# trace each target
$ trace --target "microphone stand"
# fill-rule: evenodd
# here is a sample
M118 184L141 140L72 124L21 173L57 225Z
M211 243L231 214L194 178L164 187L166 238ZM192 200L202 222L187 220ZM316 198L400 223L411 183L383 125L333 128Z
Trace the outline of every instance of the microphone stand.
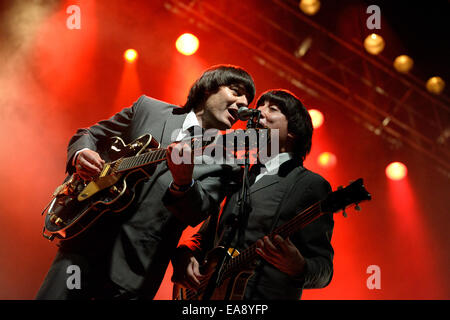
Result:
M244 167L241 191L239 199L233 213L225 226L221 242L224 249L221 253L221 256L209 281L202 297L202 300L209 300L213 294L215 289L220 286L222 270L231 257L231 255L227 253L235 236L238 227L244 223L244 219L248 219L248 215L250 207L249 196L249 178L248 176L250 164L249 153L249 142L246 135L245 144L245 152ZM254 114L248 119L247 125L247 129L255 129L259 123L261 112L258 110L254 110ZM235 213L237 209L238 214Z

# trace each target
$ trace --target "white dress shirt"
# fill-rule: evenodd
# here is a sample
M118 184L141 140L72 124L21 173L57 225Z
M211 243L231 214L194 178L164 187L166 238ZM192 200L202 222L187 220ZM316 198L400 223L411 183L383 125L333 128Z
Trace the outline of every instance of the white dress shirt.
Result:
M261 169L261 173L257 175L256 180L255 178L255 183L259 180L265 175L270 175L277 174L281 165L285 162L293 158L293 153L291 152L282 152L284 153L280 153L266 161Z

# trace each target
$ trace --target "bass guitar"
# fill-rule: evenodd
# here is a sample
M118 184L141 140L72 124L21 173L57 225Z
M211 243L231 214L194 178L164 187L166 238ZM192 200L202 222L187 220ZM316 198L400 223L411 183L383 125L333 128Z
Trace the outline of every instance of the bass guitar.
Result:
M244 295L248 279L254 274L255 262L259 256L256 252L256 243L253 244L240 253L234 248L230 248L216 247L207 254L205 261L201 269L210 271L219 268L219 271L216 283L218 283L213 292L209 294L209 300L242 300ZM308 208L299 213L292 219L274 230L274 231L267 236L272 240L276 234L284 238L287 238L324 214L331 214L343 210L345 216L345 208L352 204L356 204L355 208L357 211L361 210L358 204L363 201L371 200L371 195L368 193L363 184L363 179L360 178L344 188L340 187L336 191L329 193L325 199L316 203ZM207 277L200 282L201 283L196 291L181 286L175 283L173 289L173 300L205 300L204 295L211 279ZM218 263L225 253L231 257L220 267ZM206 272L211 275L212 272Z

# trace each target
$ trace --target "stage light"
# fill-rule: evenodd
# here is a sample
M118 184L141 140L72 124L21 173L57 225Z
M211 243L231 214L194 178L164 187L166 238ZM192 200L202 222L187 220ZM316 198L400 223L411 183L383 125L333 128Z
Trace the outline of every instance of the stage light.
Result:
M383 51L383 50L385 46L385 42L383 38L379 35L372 33L372 34L366 37L364 41L364 46L367 52L371 54L376 55Z
M300 58L304 57L309 50L312 44L312 39L311 37L307 37L306 39L302 41L302 42L299 46L295 51L294 53L295 57Z
M125 60L130 63L135 61L136 60L138 55L136 50L132 49L129 49L125 51L124 56Z
M336 157L333 153L329 152L324 152L320 154L317 161L320 166L326 168L330 168L335 166L337 162L337 158Z
M386 167L386 174L389 179L394 180L400 180L406 177L407 173L407 168L403 163L399 162L393 162Z
M426 87L429 92L437 95L441 93L444 90L445 84L444 80L441 77L435 76L429 79L426 84Z
M306 14L311 16L315 14L319 11L320 5L321 5L319 0L301 0L299 4L299 8Z
M176 47L178 51L184 55L188 56L194 54L197 50L199 46L199 41L197 37L189 33L186 33L182 35L176 40Z
M399 72L404 73L406 73L410 71L413 66L413 61L409 56L405 55L400 55L395 59L393 64L395 69Z
M308 110L312 120L313 128L316 129L320 127L323 123L324 121L324 117L322 113L319 110L313 109Z

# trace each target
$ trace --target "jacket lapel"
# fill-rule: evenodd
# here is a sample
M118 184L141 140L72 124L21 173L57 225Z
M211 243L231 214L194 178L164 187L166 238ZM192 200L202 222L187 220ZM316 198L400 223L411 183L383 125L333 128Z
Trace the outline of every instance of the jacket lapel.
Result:
M183 108L174 108L164 123L163 128L161 134L160 143L162 148L167 148L168 145L174 141L171 140L174 130L182 128L183 123L187 115L188 114L179 109ZM166 161L164 161L157 166L155 171L153 174L153 178L155 179L166 172L168 168Z
M178 110L183 108L174 108L165 122L163 127L161 142L162 147L166 147L171 143L173 142L172 137L173 134L175 134L174 139L176 138L176 133L173 131L181 129L184 121L186 119L187 113L180 110Z
M301 165L298 160L292 159L287 161L281 165L277 174L265 175L259 180L250 187L250 194L261 190L278 183L283 179L296 167Z
M264 176L250 187L250 194L260 190L268 187L279 182L281 179L281 177L277 174L273 174L271 175L266 175Z

